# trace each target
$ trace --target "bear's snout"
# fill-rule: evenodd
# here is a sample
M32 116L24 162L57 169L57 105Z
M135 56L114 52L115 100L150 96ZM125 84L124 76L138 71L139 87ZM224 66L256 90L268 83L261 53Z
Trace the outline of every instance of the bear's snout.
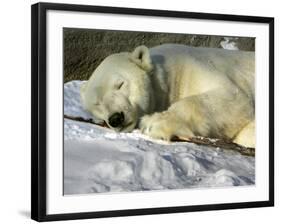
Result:
M109 120L109 125L115 128L118 127L122 126L123 123L125 119L124 114L125 113L121 112L119 113L115 113L109 117L108 122Z

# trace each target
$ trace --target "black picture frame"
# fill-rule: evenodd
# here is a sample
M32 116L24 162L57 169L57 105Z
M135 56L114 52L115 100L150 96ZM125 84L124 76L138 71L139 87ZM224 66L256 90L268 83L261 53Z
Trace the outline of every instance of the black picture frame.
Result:
M32 98L31 113L32 140L31 167L31 218L38 221L70 220L76 219L95 218L154 214L186 212L229 209L248 208L274 206L274 18L266 17L262 17L201 13L177 11L169 11L145 9L111 7L65 4L43 3L32 4L31 19L32 28L31 33L31 56L32 62L31 69L32 85L31 94ZM264 201L203 205L170 207L148 208L94 212L73 213L63 214L52 214L50 215L46 213L46 174L46 146L47 142L46 131L47 126L46 83L46 14L48 10L57 10L81 12L86 12L88 13L95 12L117 14L163 17L184 18L225 21L263 23L269 25L269 109L269 184L269 200Z

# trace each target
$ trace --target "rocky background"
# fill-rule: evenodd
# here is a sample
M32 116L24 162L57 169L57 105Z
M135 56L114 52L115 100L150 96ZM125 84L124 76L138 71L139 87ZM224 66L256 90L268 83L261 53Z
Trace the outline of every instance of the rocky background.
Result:
M184 44L196 47L205 47L222 48L222 42L228 41L230 44L232 41L234 46L241 50L251 51L255 51L255 38L243 37L228 37L227 40L222 36L211 36L205 35L183 34L155 33L141 32L119 31L93 30L89 29L64 28L63 32L64 44L64 82L67 82L71 80L84 80L88 79L96 68L104 58L113 53L117 53L123 51L132 51L136 46L143 45L150 47L167 43L173 43Z

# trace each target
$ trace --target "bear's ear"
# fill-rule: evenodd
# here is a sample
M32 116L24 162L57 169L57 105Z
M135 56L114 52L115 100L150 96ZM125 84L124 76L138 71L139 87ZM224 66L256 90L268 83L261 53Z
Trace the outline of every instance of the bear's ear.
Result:
M131 54L131 55L130 59L140 67L144 70L148 72L152 70L153 67L151 61L149 50L146 46L142 45L135 48L135 49Z

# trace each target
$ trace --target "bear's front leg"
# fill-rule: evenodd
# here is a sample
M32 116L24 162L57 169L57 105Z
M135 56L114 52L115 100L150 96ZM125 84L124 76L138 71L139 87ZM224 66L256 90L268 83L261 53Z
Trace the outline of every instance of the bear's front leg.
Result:
M153 138L158 139L169 141L174 137L176 137L188 139L194 136L193 132L190 130L188 126L184 120L178 117L173 113L168 110L160 113L155 113L151 115L147 115L141 118L140 124L139 126L141 130L142 133L147 135Z

